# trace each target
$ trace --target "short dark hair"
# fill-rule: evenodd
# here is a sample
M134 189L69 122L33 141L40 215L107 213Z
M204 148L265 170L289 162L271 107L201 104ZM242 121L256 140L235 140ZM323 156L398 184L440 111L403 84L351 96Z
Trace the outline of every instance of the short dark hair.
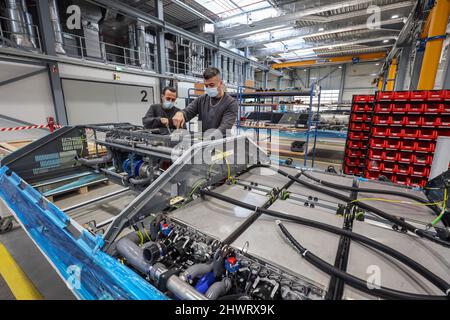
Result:
M173 87L169 86L165 86L167 87L164 87L162 91L162 95L165 95L166 91L171 91L169 92L177 93L177 90Z
M216 76L220 76L221 73L219 69L214 67L208 67L203 73L203 78L207 80L208 80Z

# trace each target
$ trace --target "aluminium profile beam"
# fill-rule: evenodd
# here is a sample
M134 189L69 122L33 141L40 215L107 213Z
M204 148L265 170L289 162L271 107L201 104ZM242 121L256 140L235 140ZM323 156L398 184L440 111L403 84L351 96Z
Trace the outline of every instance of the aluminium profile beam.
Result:
M255 56L263 57L271 55L287 53L294 51L307 50L319 50L328 49L345 46L351 46L356 45L373 42L381 42L387 40L395 40L398 38L393 34L374 38L362 38L357 40L343 39L341 41L332 43L325 42L302 44L298 44L300 45L289 47L287 51L283 48L271 48L261 49L254 52Z
M386 57L386 52L384 51L382 52L372 53L356 55L349 55L337 57L323 58L308 60L293 61L280 63L272 65L272 68L277 69L283 68L300 67L307 67L326 64L335 63L345 63L352 62L352 58L357 58L361 61L367 61L378 60L382 59Z

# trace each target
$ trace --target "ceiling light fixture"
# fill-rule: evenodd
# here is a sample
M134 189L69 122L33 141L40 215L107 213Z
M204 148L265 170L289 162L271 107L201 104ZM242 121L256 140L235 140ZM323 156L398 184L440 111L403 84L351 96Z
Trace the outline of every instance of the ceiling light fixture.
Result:
M396 19L399 18L399 15L394 15L390 18L392 19Z

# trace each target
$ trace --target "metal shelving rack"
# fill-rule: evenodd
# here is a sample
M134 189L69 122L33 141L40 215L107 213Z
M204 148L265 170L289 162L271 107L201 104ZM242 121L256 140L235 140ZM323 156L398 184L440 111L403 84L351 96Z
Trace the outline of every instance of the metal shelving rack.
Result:
M311 167L314 167L316 153L317 135L320 107L320 86L313 84L310 90L292 91L275 91L253 92L244 92L245 87L238 87L237 99L239 103L239 107L237 123L237 129L239 134L241 128L255 129L258 144L260 141L260 129L267 130L269 141L271 144L272 128L281 131L306 131L306 136L304 160L304 166L307 166L309 148L310 136L313 127L314 129L314 139L312 161ZM302 130L290 128L276 127L277 128L260 126L259 127L261 108L271 107L271 120L273 120L273 116L274 106L278 106L279 104L275 103L275 99L280 97L309 97L308 120L306 130ZM258 125L254 127L242 126L241 123L241 119L246 107L253 107L257 115L256 121ZM313 120L313 98L318 97L317 106L316 118ZM250 99L265 100L270 99L270 103L257 101L252 103L246 102L246 99Z

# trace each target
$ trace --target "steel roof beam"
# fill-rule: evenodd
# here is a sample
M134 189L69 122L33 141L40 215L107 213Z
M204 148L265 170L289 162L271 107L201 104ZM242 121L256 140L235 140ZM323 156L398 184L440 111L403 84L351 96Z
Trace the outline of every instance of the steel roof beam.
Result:
M349 46L356 45L364 43L377 42L381 42L385 40L396 40L397 36L393 34L375 38L365 38L354 40L350 39L332 43L330 42L306 43L301 44L287 48L285 51L284 48L269 48L257 50L253 54L258 57L262 57L291 52L299 50L315 50L328 49L345 46ZM394 44L392 42L391 46Z
M354 5L359 5L363 3L369 3L372 1L360 0L356 0L354 1L348 1L340 2L309 9L257 21L249 25L245 25L241 24L234 27L226 27L220 28L216 23L216 34L220 40L232 39L237 37L241 34L249 35L259 33L270 28L273 30L277 29L281 29L293 24L296 20L305 20L308 18L312 17L316 14L333 10L345 8ZM365 9L327 17L318 16L320 22L324 23L363 16L367 16L372 14ZM379 7L382 11L398 9L408 7L413 5L415 1L405 1Z
M328 27L323 25L318 25L296 29L272 32L263 34L257 38L255 36L251 39L238 40L234 42L234 47L238 48L247 47L252 47L268 43L289 40L296 38L312 37L344 32L368 29L366 21L366 18L356 21L360 24L354 25L350 25L346 18L342 20L346 20L339 22ZM403 23L404 18L397 18L395 19L389 19L380 22L380 27L394 24Z

